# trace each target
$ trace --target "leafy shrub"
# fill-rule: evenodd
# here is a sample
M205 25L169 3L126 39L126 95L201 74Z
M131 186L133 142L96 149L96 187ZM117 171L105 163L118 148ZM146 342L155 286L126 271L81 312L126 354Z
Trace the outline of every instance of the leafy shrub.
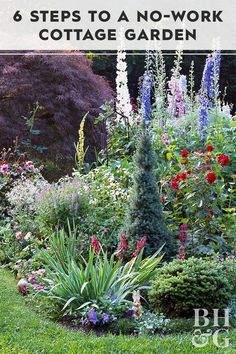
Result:
M26 161L24 154L18 156L16 151L12 151L11 149L3 149L0 153L0 219L5 219L8 215L9 202L7 199L7 193L9 193L14 184L18 179L28 177L29 178L39 175L40 170L35 167L32 161Z
M203 141L196 130L184 131L168 126L163 130L154 126L153 131L154 148L158 154L160 163L157 170L160 177L160 187L164 213L173 231L177 234L180 223L188 223L190 240L188 251L190 255L205 255L211 253L224 251L229 252L235 248L236 223L235 176L236 162L235 143L235 136L236 122L231 118L224 116L219 112L215 112L210 119L207 138ZM206 178L208 173L216 174L216 180L210 184ZM219 160L220 155L228 156L229 160ZM207 146L212 146L213 151L207 151ZM182 156L181 151L187 152L186 158Z
M173 334L190 333L195 331L197 327L195 325L195 318L173 318L168 322L166 330L168 334ZM225 321L224 317L219 317L218 322L218 326L215 326L213 318L209 318L209 324L204 327L204 331L206 332L212 330L213 327L222 328L222 331L225 325ZM200 318L199 324L200 324L199 328L204 324L204 320ZM233 325L233 321L231 316L230 320L230 324Z
M236 327L236 296L234 296L231 301L229 306L230 310L230 317L231 323L234 327L235 329Z
M5 224L1 223L0 228L0 264L3 264L9 262L13 253L15 249L15 245L12 241L14 240L15 242L15 238L13 235L10 224Z
M224 270L227 274L227 276L230 282L233 287L233 291L235 295L236 293L236 255L234 254L232 254L222 259L220 256L220 260L223 266Z
M89 247L89 238L93 235L99 235L99 239L109 253L113 252L117 245L118 239L118 231L121 227L124 216L126 203L128 196L128 194L126 190L116 178L109 168L105 166L101 166L93 170L84 176L78 177L88 184L89 188L90 201L89 202L89 210L83 220L83 222L76 226L79 233L88 249Z
M160 262L162 257L158 256L159 250L151 257L142 260L142 251L139 255L122 266L122 260L115 260L114 254L109 258L100 248L98 243L92 245L93 249L90 249L88 260L84 259L82 255L77 255L78 260L76 260L75 241L75 235L72 233L67 237L62 230L60 233L51 237L50 244L50 251L42 251L41 258L47 264L46 272L48 281L46 281L48 288L46 295L53 299L57 299L61 304L62 313L72 313L75 317L82 316L90 320L89 315L93 310L93 316L98 322L98 317L105 313L111 318L111 315L117 315L120 309L124 312L124 307L132 303L128 298L134 290L145 288L153 277L157 266Z
M30 272L30 269L39 269L40 265L39 261L35 259L35 256L39 250L45 246L44 241L34 236L31 232L25 233L20 231L14 232L10 224L4 224L0 226L0 264L7 266L13 271L16 276L20 277L24 276L26 271Z
M223 265L218 261L202 259L190 258L187 260L175 260L159 269L155 279L152 283L152 289L149 293L149 297L151 306L155 311L160 311L167 315L174 317L189 317L194 316L194 309L199 308L205 308L211 311L215 308L223 309L228 306L230 300L233 294L233 285L231 284Z
M113 321L109 326L108 328L109 332L110 332L117 335L123 334L125 335L129 335L134 334L134 333L137 329L137 323L134 319L128 318L118 318L117 321Z
M146 335L163 334L167 332L167 328L170 321L164 315L160 314L156 314L149 311L145 310L140 317L134 318L120 318L116 321L112 322L109 327L109 331L116 335L123 334L128 335L126 334Z
M51 231L56 229L57 227L62 228L67 228L69 220L70 225L82 222L83 218L89 207L89 198L87 186L79 180L70 178L64 178L55 183L48 185L42 192L38 194L36 202L35 219L36 224L39 229L49 235Z
M37 196L49 186L48 181L44 180L42 176L38 175L37 176L29 178L22 177L13 182L11 190L5 195L9 204L9 214L12 218L13 223L15 228L24 232L32 231L35 229L34 216L36 211L37 203Z
M176 334L190 332L192 332L194 328L194 318L173 318L168 322L166 330L168 332L166 333Z
M175 216L183 219L190 225L192 236L189 246L191 254L203 254L210 251L219 250L223 247L227 251L227 243L233 245L235 242L233 229L234 225L232 212L232 217L231 234L227 232L227 225L224 217L225 211L233 212L234 194L235 185L233 177L234 166L231 156L214 151L214 146L208 143L204 148L205 151L191 151L184 149L179 155L175 155L181 165L181 169L176 174L169 182L171 187L167 194L167 199L171 202Z
M135 320L137 324L137 330L136 330L139 335L153 335L157 333L165 333L166 331L167 326L170 320L166 318L163 314L156 314L149 311L144 311L144 313L139 318L135 319Z

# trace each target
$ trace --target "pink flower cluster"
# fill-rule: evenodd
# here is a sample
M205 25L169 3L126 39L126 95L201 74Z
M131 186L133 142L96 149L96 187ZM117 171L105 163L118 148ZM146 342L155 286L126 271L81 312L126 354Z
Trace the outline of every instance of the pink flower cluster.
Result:
M9 176L16 176L25 173L35 173L39 171L40 170L36 169L32 161L28 161L20 164L21 163L9 163L5 161L0 160L0 172L2 175ZM44 168L41 165L40 169Z
M93 236L91 240L91 246L94 253L97 254L99 253L101 249L101 245L100 245L99 241L96 236Z
M128 242L125 234L124 233L120 235L120 242L118 246L117 252L118 258L122 259L124 256L125 251L128 249ZM147 237L145 235L142 239L136 242L136 247L134 252L133 253L133 257L137 257L144 247L147 241ZM100 242L99 241L96 236L93 236L91 239L91 247L94 253L97 254L100 252L101 248Z
M28 241L32 239L32 234L33 233L29 232L26 234L24 234L20 231L19 231L15 233L15 236L17 240L21 241L25 240L23 241Z
M120 237L120 242L118 248L118 256L119 258L123 258L124 254L124 253L127 249L128 248L128 244L127 239L125 234L121 234Z
M121 234L120 238L120 242L118 248L118 252L117 250L118 256L119 258L123 258L124 254L124 253L128 248L128 242L125 234ZM142 239L136 242L136 248L134 252L133 253L133 257L137 257L144 247L147 241L147 237L145 235Z
M8 174L9 170L9 165L7 164L2 164L0 170L2 174Z
M141 240L137 241L136 246L136 248L133 254L133 257L137 257L144 247L147 241L147 237L145 235Z
M180 232L179 236L180 246L178 252L177 258L182 260L186 259L186 244L188 240L188 225L185 223L183 223L180 227Z
M178 78L174 76L172 76L170 81L168 83L169 91L168 98L168 102L169 106L168 107L171 117L176 118L181 117L186 114L185 94L186 86L186 77L182 75Z
M40 291L45 289L46 288L45 285L39 283L39 279L37 278L41 277L41 278L45 277L45 269L40 269L36 271L29 274L28 275L27 279L25 278L20 279L20 280L17 285L19 293L23 294L24 296L29 290L30 286L32 286L34 290Z

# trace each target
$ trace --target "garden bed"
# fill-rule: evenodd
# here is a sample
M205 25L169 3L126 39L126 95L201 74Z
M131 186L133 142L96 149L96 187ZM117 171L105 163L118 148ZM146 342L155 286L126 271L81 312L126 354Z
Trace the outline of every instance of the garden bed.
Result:
M91 353L155 353L162 354L173 353L177 354L190 353L215 353L216 349L211 341L204 349L197 349L193 347L191 341L192 337L188 334L162 337L152 337L150 338L142 336L138 338L131 336L115 336L109 335L98 337L92 334L86 334L65 328L44 318L43 315L39 315L26 305L24 299L17 293L16 282L13 277L8 271L1 269L0 274L0 352L6 354L32 354L41 353L54 354ZM217 351L217 353L235 353L236 341L236 332L232 331L229 335L231 345L231 349Z
M96 161L87 164L85 157L90 147L86 147L89 113L85 114L78 131L79 141L74 145L75 159L73 173L53 182L47 180L42 167L33 152L41 147L34 144L33 136L41 135L35 124L39 108L38 103L29 115L24 117L29 134L28 142L20 141L18 148L4 149L0 152L0 264L15 276L16 281L5 269L0 272L1 307L0 320L2 353L81 353L134 352L161 353L224 352L231 353L235 343L236 303L236 201L235 197L236 175L236 116L219 91L221 51L215 51L207 57L199 91L195 89L194 62L190 67L188 77L182 74L182 52L176 52L171 78L167 78L164 58L162 52L147 53L144 74L140 81L140 95L135 105L131 105L125 51L117 51L117 99L115 111L111 102L105 102L94 124L102 123L106 129L107 147L98 153ZM223 324L219 316L225 317Z

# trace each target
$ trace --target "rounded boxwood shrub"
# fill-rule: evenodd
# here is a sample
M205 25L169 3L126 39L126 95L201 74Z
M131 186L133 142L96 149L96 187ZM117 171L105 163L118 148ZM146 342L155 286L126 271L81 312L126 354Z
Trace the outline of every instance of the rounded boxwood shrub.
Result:
M194 309L200 308L204 308L211 312L213 308L222 309L227 307L233 294L233 285L229 280L227 272L222 263L216 260L198 259L193 257L186 260L175 260L165 265L157 271L156 277L152 283L152 288L149 293L150 306L157 312L161 312L171 317L189 317L194 316Z

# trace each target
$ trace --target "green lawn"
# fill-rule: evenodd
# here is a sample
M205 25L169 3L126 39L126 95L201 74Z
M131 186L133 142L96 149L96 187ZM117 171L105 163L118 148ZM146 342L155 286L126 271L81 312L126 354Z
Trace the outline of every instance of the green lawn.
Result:
M230 347L227 349L217 349L211 342L203 349L195 349L191 343L191 335L186 335L170 336L162 338L157 336L154 338L141 337L137 338L126 336L115 336L109 335L102 337L97 337L93 335L88 335L73 331L68 330L38 315L30 308L26 306L24 298L17 293L16 282L10 273L0 268L0 354L12 354L59 353L63 354L70 353L78 354L83 353L147 353L170 354L211 353L236 353L236 332L230 332Z

